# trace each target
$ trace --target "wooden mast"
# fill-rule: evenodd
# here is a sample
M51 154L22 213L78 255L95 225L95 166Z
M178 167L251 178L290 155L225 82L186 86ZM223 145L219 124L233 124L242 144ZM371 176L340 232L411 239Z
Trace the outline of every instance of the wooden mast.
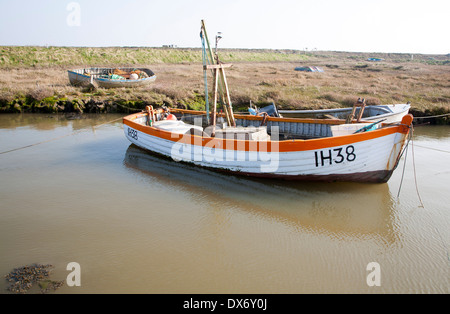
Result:
M215 134L215 130L217 110L217 100L219 99L223 106L225 113L228 125L229 126L235 127L236 125L232 108L232 105L225 73L224 69L233 66L230 64L224 64L219 61L218 55L213 53L207 34L205 24L203 19L201 22L202 35L203 34L208 47L209 56L208 61L211 63L208 65L204 65L204 70L208 69L212 70L214 79L214 102L212 110L211 120L210 124L214 126L213 131L213 136Z

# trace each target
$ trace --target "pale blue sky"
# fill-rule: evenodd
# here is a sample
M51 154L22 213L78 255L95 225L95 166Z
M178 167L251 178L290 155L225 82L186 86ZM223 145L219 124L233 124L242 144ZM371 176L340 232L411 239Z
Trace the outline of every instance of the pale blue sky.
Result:
M218 47L231 48L312 49L342 51L421 53L445 54L450 53L450 0L378 0L374 1L364 0L184 0L129 0L0 0L0 11L2 15L0 22L0 45L100 46L145 46L156 47L171 43L180 47L200 47L201 43L199 36L201 18L205 20L210 39L219 31L224 35ZM72 2L79 4L80 26L71 26L67 19L79 13L66 7Z

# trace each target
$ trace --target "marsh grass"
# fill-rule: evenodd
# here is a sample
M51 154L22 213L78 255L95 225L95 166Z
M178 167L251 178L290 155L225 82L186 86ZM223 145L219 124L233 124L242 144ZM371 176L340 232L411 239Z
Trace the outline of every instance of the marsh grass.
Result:
M409 54L373 54L330 52L318 52L308 54L298 51L224 49L220 51L220 59L234 64L226 72L232 101L237 110L246 110L250 102L259 106L274 102L281 108L292 109L311 109L345 107L353 105L357 98L363 97L369 105L391 104L411 102L414 114L450 113L450 71L449 56L435 56L415 55L413 61ZM7 47L0 47L0 110L6 112L27 110L26 103L47 103L57 110L57 102L97 102L116 103L140 109L147 104L175 106L202 110L205 106L203 76L200 49L125 48ZM148 67L156 73L158 79L149 87L87 90L69 85L67 69L92 66L118 67L123 66ZM296 66L315 65L324 68L325 73L311 73L295 71ZM366 62L368 57L384 58L382 62ZM212 91L212 75L208 73L208 90Z
M132 47L40 47L27 46L23 47L9 46L0 47L0 68L45 67L81 65L87 67L109 65L134 65L149 64L202 62L202 58L201 49L197 48L154 48ZM221 56L222 60L229 62L235 62L248 61L246 62L290 61L308 58L297 51L289 50L261 50L239 49L227 49Z

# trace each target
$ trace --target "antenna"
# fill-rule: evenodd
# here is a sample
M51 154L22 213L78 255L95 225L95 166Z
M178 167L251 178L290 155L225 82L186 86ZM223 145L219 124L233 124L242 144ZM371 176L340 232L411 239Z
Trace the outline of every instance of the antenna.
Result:
M215 52L216 58L218 61L218 57L217 50L219 40L222 39L222 33L220 32L218 32L215 38L216 38L215 47Z

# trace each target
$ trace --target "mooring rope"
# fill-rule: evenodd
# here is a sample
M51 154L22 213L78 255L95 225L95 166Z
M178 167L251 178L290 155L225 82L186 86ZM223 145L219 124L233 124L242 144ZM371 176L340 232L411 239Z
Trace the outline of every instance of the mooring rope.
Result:
M411 142L411 147L413 158L413 167L414 177L416 192L418 196L420 203L420 207L425 209L425 208L419 193L417 181L416 170L414 154L414 143L412 138L413 136L413 129L411 126L411 131L409 139L405 149L402 153L401 155L405 154L405 158L400 185L397 196L398 200L404 176L406 162L407 158L409 142ZM434 228L435 230L439 236L441 244L446 253L447 257L447 262L450 262L450 254L447 246L441 233L438 228L435 225ZM431 214L426 210L427 214L429 215ZM432 222L432 217L430 216L429 217ZM443 151L446 152L448 151Z
M75 131L71 133L58 137L50 139L45 141L39 142L24 146L5 151L1 152L0 151L0 155L20 150L31 147L50 142L60 139L77 134L85 131L89 129L83 129L81 130ZM97 125L93 126L92 128L94 129L104 125L109 124L116 121L123 119L122 117Z
M414 146L413 135L411 138L411 143L413 163L413 169L415 184L416 190L420 203L421 203L421 207L424 208L423 202L422 202L418 188L416 173L415 158L414 150ZM412 133L413 133L413 128L412 131L411 129Z
M412 118L415 119L420 119L435 118L441 117L450 116L450 113L445 114L432 116L422 116L424 117L419 116Z
M400 159L405 153L405 157L403 167L402 174L400 182L399 191L398 189L397 199L399 199L399 197L403 181L406 165L408 150L409 144L411 140L411 133L412 135L411 131L408 137L408 141L403 151L400 155ZM411 128L412 130L412 125Z
M408 151L409 144L411 141L411 147L413 158L413 169L414 177L416 192L418 196L421 205L419 206L423 208L424 206L419 193L416 174L416 170L414 154L414 148L413 137L414 129L411 125L408 141L403 151L400 155L400 159L404 152L405 154L405 158L402 173L400 184L397 196L397 200L399 197L400 193L404 176L406 166Z
M117 103L114 103L114 104L119 106L128 110L135 111L143 111L143 109L133 108Z
M440 149L429 147L415 144L416 147L419 147L428 149L437 151L446 153L450 153L450 151L448 151Z

